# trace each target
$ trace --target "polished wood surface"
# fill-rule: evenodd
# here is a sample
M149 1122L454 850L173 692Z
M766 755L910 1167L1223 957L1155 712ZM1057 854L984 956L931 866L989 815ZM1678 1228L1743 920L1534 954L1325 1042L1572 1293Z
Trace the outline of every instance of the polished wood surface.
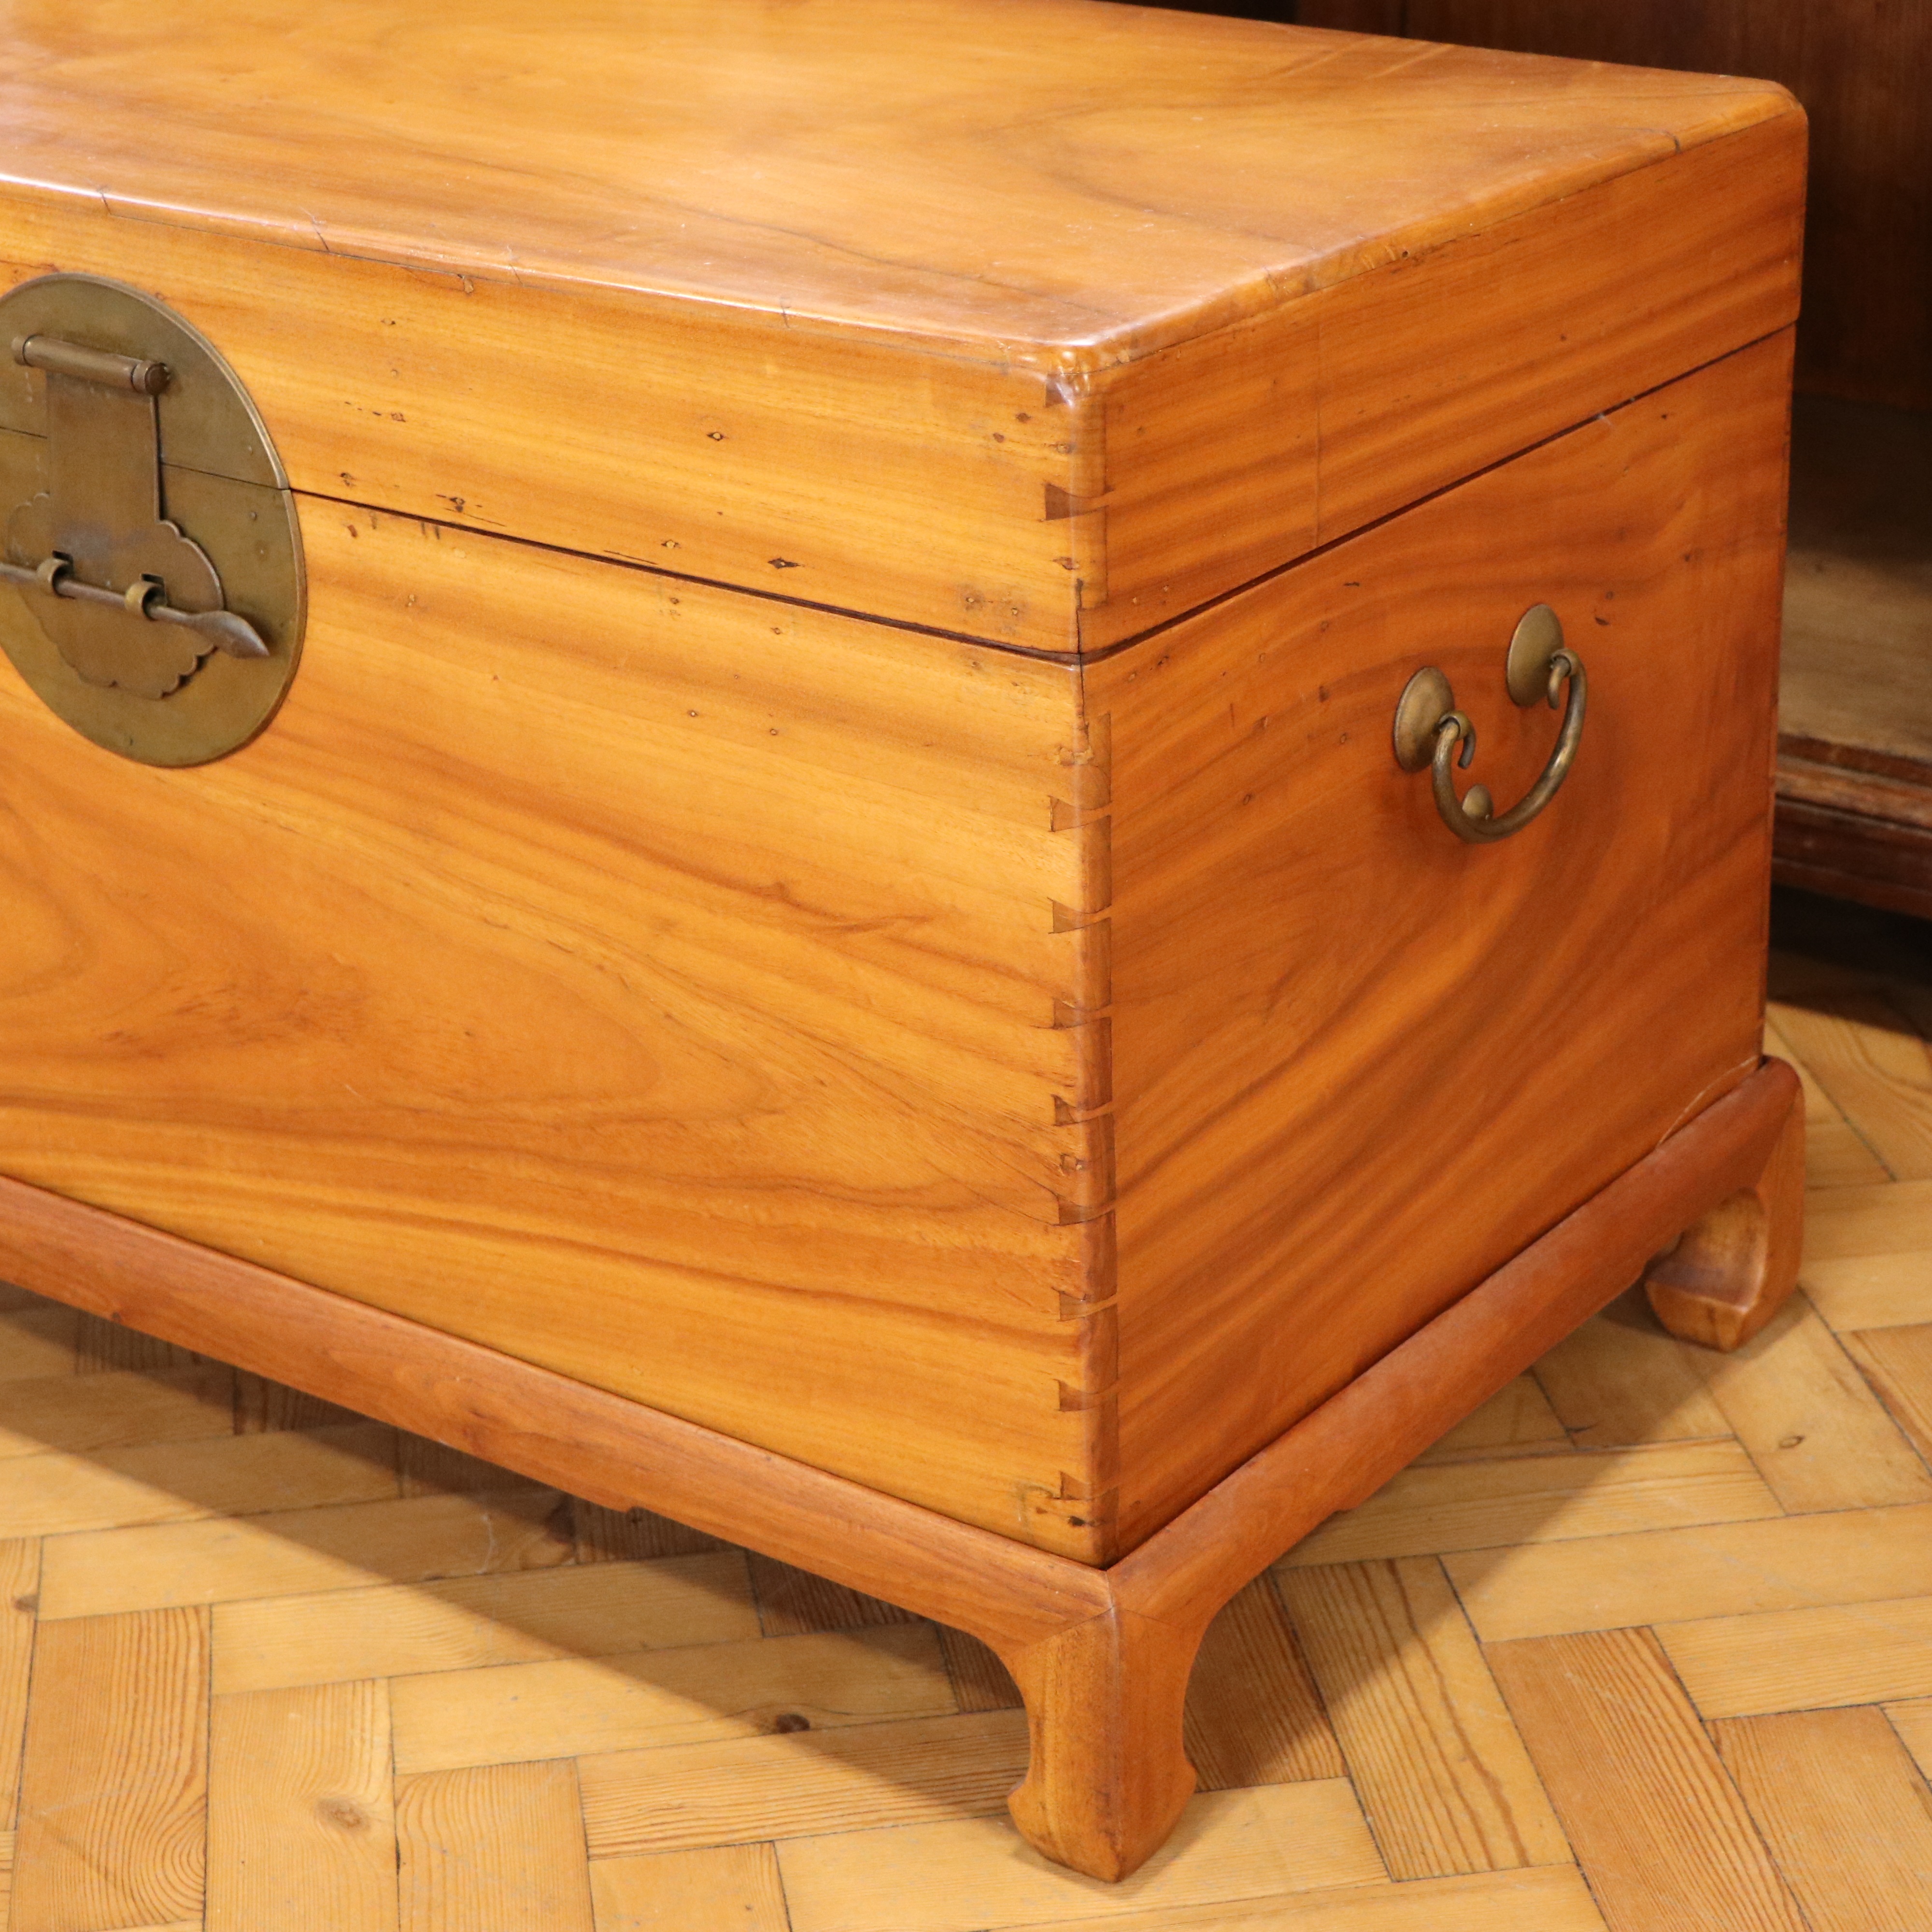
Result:
M1923 6L1884 0L1708 0L1691 7L1670 0L1300 0L1236 9L1312 25L1651 67L1762 76L1790 88L1810 116L1813 164L1798 368L1800 386L1831 394L1922 408L1932 406L1932 209L1922 185L1932 171L1932 122L1923 112L1917 82L1932 61L1932 16Z
M206 770L112 770L20 689L0 692L13 752L1 784L28 836L0 864L17 932L0 992L7 1053L0 1169L1069 1557L1109 1562L1621 1170L1755 1063L1771 694L1760 644L1775 583L1786 340L1777 339L1604 418L1130 650L1083 669L744 598L505 540L305 500L314 614L304 674L271 732ZM1545 821L1504 848L1462 848L1387 751L1394 698L1420 663L1441 662L1482 718L1484 776L1506 795L1526 788L1552 740L1546 713L1510 714L1497 673L1514 616L1550 598L1599 680L1584 757ZM1346 916L1376 956L1374 1002L1332 938ZM1586 1088L1599 1117L1589 1136L1558 1132Z
M1652 1310L1667 1330L1680 1338L1725 1352L1736 1350L1779 1314L1796 1287L1800 1265L1805 1166L1803 1101L1795 1094L1791 1110L1772 1153L1750 1186L1718 1205L1686 1232L1674 1248L1646 1270L1643 1285Z
M1171 1832L1195 1782L1184 1750L1183 1705L1197 1648L1214 1614L1267 1563L1336 1510L1360 1501L1621 1288L1648 1254L1755 1178L1788 1133L1799 1084L1789 1066L1768 1062L1112 1569L1100 1570L983 1532L365 1306L15 1182L0 1180L0 1268L22 1285L154 1336L346 1403L616 1508L646 1503L967 1629L1000 1654L1027 1701L1029 1773L1011 1800L1015 1822L1046 1856L1082 1871L1118 1880L1142 1864ZM458 1770L482 1763L470 1733L488 1723L467 1706L440 1750L397 1758L404 1773ZM127 1738L111 1714L77 1761L82 1784ZM525 1697L516 1718L530 1753L542 1758L545 1711ZM414 1724L442 1694L426 1680L407 1711ZM153 1619L128 1612L129 1642L149 1640Z
M1114 1128L1119 1173L1119 1550L1126 1550L1622 1170L1756 1063L1760 1010L1784 443L1788 337L1761 345L1552 442L1088 670L1090 708L1112 718ZM1480 732L1472 769L1505 806L1528 789L1555 742L1550 712L1514 710L1502 688L1503 650L1517 616L1536 600L1554 604L1592 678L1585 742L1568 784L1539 821L1503 844L1464 847L1438 822L1426 778L1402 773L1388 748L1395 699L1414 670L1439 664Z
M1108 1157L1090 928L1100 835L1077 806L1090 762L1071 670L311 500L303 506L313 610L302 675L273 728L240 754L192 772L134 766L88 747L10 676L0 681L7 812L23 828L0 861L10 938L0 965L0 1169L1071 1556L1104 1554L1084 1498L1097 1390L1112 1384L1112 1313L1096 1312Z
M568 0L538 20L501 0L450 14L236 0L167 20L119 0L0 12L8 135L0 162L0 281L58 268L113 275L162 294L222 346L260 404L298 488L960 634L1058 652L1102 647L1424 493L1788 322L1796 307L1802 120L1762 82L1647 74L1056 0L922 0L917 7Z
M10 1819L22 1722L43 1694L80 1717L56 1672L29 1672L34 1638L52 1624L212 1606L206 1682L151 1644L63 1788L72 1818L103 1889L146 1885L154 1834L114 1827L179 1787L120 1738L198 1732L209 1691L208 1932L314 1932L320 1898L331 1932L395 1932L396 1759L447 1756L460 1721L471 1767L412 1773L411 1849L455 1847L503 1927L532 1873L568 1870L615 1925L772 1932L1606 1932L1597 1905L1632 1869L1617 1842L1633 1815L1649 1827L1637 1869L1655 1883L1621 1932L1698 1932L1762 1893L1756 1853L1721 1875L1684 1822L1712 1798L1708 1737L1813 1927L1914 1928L1929 1910L1923 1762L1932 1766L1932 1181L1892 1178L1932 1136L1925 988L1774 959L1778 1032L1804 1037L1810 1182L1803 1287L1771 1328L1726 1358L1676 1341L1623 1295L1362 1504L1307 1538L1210 1625L1189 1694L1189 1752L1204 1784L1166 1847L1115 1888L1040 1860L1002 1815L1028 1748L1016 1690L982 1647L958 1630L878 1631L824 1593L811 1630L760 1635L778 1608L741 1549L675 1538L663 1519L612 1515L476 1462L434 1492L398 1493L435 1445L401 1438L379 1498L316 1507L291 1491L291 1457L202 1502L212 1454L249 1458L262 1430L312 1430L315 1404L169 1350L63 1307L0 1290L0 1814ZM1544 1680L1589 1656L1576 1634L1657 1628L1696 1672L1696 1708L1600 1750L1519 1703L1498 1730L1494 1666ZM482 1764L528 1766L539 1700L547 1762L574 1767L581 1803L534 1844L454 1799ZM114 1470L34 1438L41 1418L140 1412L149 1486L113 1490ZM476 1932L433 1904L406 1932ZM21 1510L53 1491L58 1507L25 1532ZM190 1407L186 1375L218 1385ZM1542 1790L1564 1835L1535 1822ZM142 1520L163 1496L178 1520Z
M92 1314L404 1426L614 1510L646 1503L700 1530L728 1537L862 1590L884 1591L910 1609L968 1626L995 1644L1024 1644L1106 1608L1105 1573L986 1532L457 1337L20 1183L0 1180L0 1274Z

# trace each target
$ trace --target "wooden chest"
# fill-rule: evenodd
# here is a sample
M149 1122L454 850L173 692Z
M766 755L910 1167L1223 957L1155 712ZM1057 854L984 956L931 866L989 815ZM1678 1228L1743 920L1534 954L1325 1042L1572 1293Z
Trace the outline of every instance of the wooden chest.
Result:
M1118 1874L1160 1841L1187 1791L1178 1696L1206 1617L1296 1535L1361 1495L1692 1228L1650 1279L1667 1321L1722 1343L1766 1316L1791 1276L1791 1078L1759 1059L1788 375L1802 194L1803 118L1776 87L1246 24L1071 0L416 5L217 0L187 16L82 0L8 20L0 227L7 540L0 674L0 1268L32 1286L622 1505L646 1503L980 1632L1016 1669L1036 1721L1020 1822L1054 1856Z

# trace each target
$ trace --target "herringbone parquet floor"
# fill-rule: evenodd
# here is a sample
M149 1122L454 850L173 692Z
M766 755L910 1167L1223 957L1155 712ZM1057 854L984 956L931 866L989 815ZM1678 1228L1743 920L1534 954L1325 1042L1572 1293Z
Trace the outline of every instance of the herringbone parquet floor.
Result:
M1773 1043L1808 1070L1813 1189L1804 1295L1763 1338L1728 1360L1677 1345L1627 1300L1588 1325L1362 1508L1334 1520L1232 1604L1212 1633L1195 1682L1190 1744L1204 1785L1172 1846L1127 1884L1108 1888L1046 1866L1020 1844L1000 1810L1023 1760L1023 1723L998 1664L970 1640L653 1517L611 1516L414 1439L14 1292L0 1312L0 1823L16 1824L12 1932L1906 1932L1932 1918L1932 994L1786 959Z

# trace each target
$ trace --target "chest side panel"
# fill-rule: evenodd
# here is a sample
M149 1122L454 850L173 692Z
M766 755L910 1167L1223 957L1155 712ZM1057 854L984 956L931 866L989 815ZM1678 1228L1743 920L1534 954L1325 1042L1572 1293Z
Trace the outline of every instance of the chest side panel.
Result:
M1761 1017L1790 344L1788 332L1594 421L1093 669L1090 702L1111 718L1114 750L1114 1037L1119 1160L1121 1542L1130 1546L1597 1190L1756 1064ZM1503 684L1504 649L1518 617L1538 601L1553 605L1590 673L1589 716L1569 781L1540 818L1501 844L1465 846L1437 818L1426 776L1397 768L1389 735L1396 700L1414 670L1438 664L1478 728L1477 778L1506 807L1527 791L1556 740L1555 716L1511 705Z
M311 499L302 503L312 609L302 670L276 722L244 751L187 772L128 764L71 734L3 667L0 1171L247 1257L1001 1531L1088 1555L1093 1424L1083 1402L1096 1334L1082 1306L1094 1191L1079 935L1094 886L1088 838L1060 795L1084 753L1070 670ZM9 590L0 622L32 621Z

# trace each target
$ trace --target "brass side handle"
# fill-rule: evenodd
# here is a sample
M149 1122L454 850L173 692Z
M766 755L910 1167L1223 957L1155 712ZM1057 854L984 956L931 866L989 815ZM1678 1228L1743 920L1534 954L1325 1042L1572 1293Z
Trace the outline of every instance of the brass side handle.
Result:
M1564 644L1560 621L1549 605L1539 604L1523 614L1512 636L1506 664L1506 685L1513 702L1526 708L1542 695L1554 710L1568 693L1556 746L1538 782L1514 807L1498 816L1487 788L1478 783L1459 800L1454 786L1454 771L1468 766L1475 749L1476 730L1466 714L1455 708L1454 692L1444 674L1432 665L1416 672L1405 688L1396 710L1393 736L1397 763L1406 771L1431 770L1433 796L1443 823L1468 843L1492 843L1520 831L1546 808L1568 776L1580 743L1587 701L1587 677L1580 656Z

